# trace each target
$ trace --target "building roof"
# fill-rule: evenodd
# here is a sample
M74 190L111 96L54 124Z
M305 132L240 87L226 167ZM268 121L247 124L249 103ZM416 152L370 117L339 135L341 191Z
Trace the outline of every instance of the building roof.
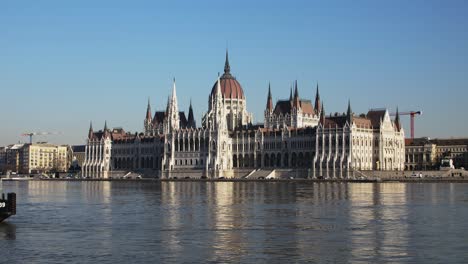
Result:
M386 111L385 109L381 110L369 110L366 116L368 120L369 119L373 128L380 128L380 123L383 119L385 115Z
M85 152L85 147L87 146L83 145L73 145L75 146L71 146L71 148L74 153L81 152Z
M152 120L153 124L163 123L164 119L166 115L165 111L156 111Z
M228 56L228 52L226 50L226 59L225 64L224 73L220 78L220 86L223 97L223 98L228 99L245 99L244 93L242 88L240 84L236 79L235 77L231 75L230 70L230 68ZM219 81L216 81L213 86L211 92L211 96L213 99L216 94L217 86L217 82Z
M285 115L287 114L291 114L291 109L292 111L293 106L292 102L289 100L278 100L276 104L273 112L277 115L281 114ZM315 114L315 111L313 106L311 100L300 99L299 103L301 108L304 113L309 114Z

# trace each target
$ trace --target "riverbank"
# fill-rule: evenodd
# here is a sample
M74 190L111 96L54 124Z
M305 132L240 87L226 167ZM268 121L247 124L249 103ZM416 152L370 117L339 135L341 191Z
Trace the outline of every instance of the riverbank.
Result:
M17 179L3 179L3 181L65 181L69 182L80 181L99 181L126 182L137 182L135 181L144 182L272 182L307 183L326 183L330 182L347 183L364 183L387 182L396 182L419 183L434 183L439 182L462 183L468 183L468 178L460 177L437 177L415 178L392 177L390 178L357 179L306 179L302 178L298 179L240 179L236 178L228 179L201 179L197 178L181 179L159 179L153 178L131 179L59 179L37 179L31 178Z

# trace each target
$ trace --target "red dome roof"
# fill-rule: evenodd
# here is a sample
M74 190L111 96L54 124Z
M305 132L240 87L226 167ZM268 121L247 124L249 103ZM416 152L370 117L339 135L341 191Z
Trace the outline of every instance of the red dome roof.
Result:
M230 68L227 50L226 52L226 58L224 70L224 74L221 76L220 81L221 91L224 98L229 99L245 99L244 95L243 90L240 84L230 73ZM217 80L214 84L211 93L211 97L215 96L217 88Z
M220 78L220 82L221 90L222 94L225 99L245 99L244 95L243 90L239 82L231 76L227 77L224 75ZM216 81L213 86L211 93L211 97L215 96L217 87L217 81Z

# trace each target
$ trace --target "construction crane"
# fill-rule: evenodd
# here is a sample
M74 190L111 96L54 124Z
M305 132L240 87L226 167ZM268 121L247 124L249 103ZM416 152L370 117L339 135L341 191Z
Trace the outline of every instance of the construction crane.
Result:
M31 143L32 145L33 137L33 136L44 135L57 135L62 133L56 132L28 132L26 133L21 134L21 136L29 136L30 145Z
M414 125L415 121L414 120L416 115L422 115L422 111L418 110L419 111L414 111L400 112L397 114L402 115L409 115L410 117L410 127L411 139L414 139L414 135L415 129ZM392 113L389 115L393 116L396 116L396 113Z

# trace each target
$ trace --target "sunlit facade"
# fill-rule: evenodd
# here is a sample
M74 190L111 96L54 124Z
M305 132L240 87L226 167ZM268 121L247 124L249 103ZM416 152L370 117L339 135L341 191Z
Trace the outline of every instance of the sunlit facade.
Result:
M144 121L144 132L132 134L119 130L110 130L106 128L102 131L94 133L90 127L84 169L85 173L96 172L100 175L109 175L109 171L138 171L164 178L189 177L224 178L243 177L241 178L278 177L291 176L294 170L295 177L321 178L348 178L352 170L403 170L405 154L404 141L404 133L397 114L395 120L391 120L387 109L370 110L367 114L357 116L352 112L350 102L346 113L326 115L317 84L315 102L300 97L297 81L291 88L289 99L277 101L274 106L270 87L268 93L263 124L252 124L252 114L248 112L244 92L240 84L232 74L227 53L224 72L215 83L208 98L208 111L203 115L201 127L197 127L193 115L192 104L189 108L188 120L183 111L179 111L175 79L165 111L156 111L153 115L149 101Z

